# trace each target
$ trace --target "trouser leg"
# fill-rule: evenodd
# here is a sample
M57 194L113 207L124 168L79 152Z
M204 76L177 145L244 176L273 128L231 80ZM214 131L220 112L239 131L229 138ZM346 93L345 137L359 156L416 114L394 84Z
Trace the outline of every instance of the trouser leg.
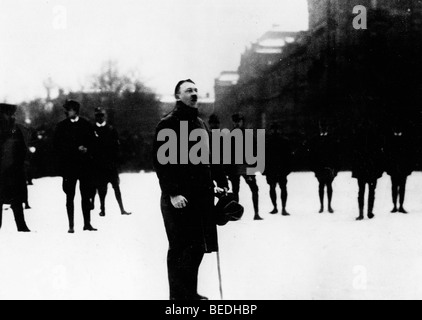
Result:
M105 213L105 201L107 194L108 189L108 185L106 182L102 182L98 184L98 192L100 200L101 208L101 212Z
M29 230L25 221L24 215L23 204L21 203L13 203L11 207L11 208L13 211L16 224L18 232L19 231L29 231Z
M259 189L256 181L256 177L254 176L244 176L244 178L250 189L252 193L252 198L254 207L255 215L258 215L259 213Z
M74 202L77 179L72 177L65 177L63 180L63 189L66 195L66 205L69 223L69 228L72 229L74 228Z
M406 191L407 177L402 178L399 185L400 189L399 193L400 195L400 207L403 208L405 200Z
M391 177L392 185L392 197L394 208L397 208L398 194L399 184L396 177Z
M362 218L364 217L364 208L366 185L366 181L362 180L360 180L358 181L359 187L358 203L359 205L359 217Z
M188 300L193 298L197 294L198 274L200 265L204 256L204 252L200 249L197 249L193 247L186 247L184 248L170 249L168 253L168 272L170 291L170 300Z
M324 209L324 204L325 188L325 183L324 183L321 181L319 181L319 195L321 210L322 212Z
M271 183L270 186L270 196L274 209L277 209L277 194L276 190L277 184L275 183Z
M94 187L91 181L88 177L84 177L80 179L80 190L82 201L82 207L84 222L84 226L86 227L90 227L91 225L91 203L92 191Z
M377 183L377 181L373 181L369 183L369 192L368 209L368 213L369 215L373 214L373 212L375 201L375 194Z
M124 213L125 211L123 203L122 195L120 187L119 182L116 181L112 183L112 186L114 190L116 199L118 203L121 213Z
M333 181L333 180L329 181L328 181L327 185L327 189L328 203L329 209L332 209L333 190L333 185L332 187Z
M281 196L282 206L283 210L286 210L288 197L287 179L288 178L281 178L279 182L281 190Z

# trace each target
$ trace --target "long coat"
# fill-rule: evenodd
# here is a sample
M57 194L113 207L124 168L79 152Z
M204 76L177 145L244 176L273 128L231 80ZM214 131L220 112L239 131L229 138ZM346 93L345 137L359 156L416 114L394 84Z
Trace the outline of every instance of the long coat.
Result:
M179 144L181 121L187 121L189 134L196 129L208 130L205 124L198 116L198 111L179 102L174 111L164 118L159 124L156 130L156 137L154 145L154 165L160 184L162 191L161 206L170 247L175 249L193 246L201 249L205 252L213 252L218 250L218 246L216 224L216 219L214 215L214 194L213 173L211 165L204 164L194 165L189 160L189 164L165 165L160 164L157 158L157 152L164 143L158 141L157 137L159 132L164 129L172 129L177 135ZM188 206L184 209L176 209L171 205L170 196L183 195L188 201ZM189 142L189 150L193 143ZM177 148L179 157L179 148Z
M393 177L406 177L410 175L415 168L415 164L416 160L415 151L411 140L407 133L404 133L400 136L395 136L393 133L388 136L386 147L386 170L389 175Z
M384 142L377 130L369 127L362 127L355 136L353 147L352 163L353 167L352 173L354 178L368 182L372 182L381 178L385 170L384 151Z
M14 126L12 132L0 135L0 204L14 204L25 203L27 196L27 188L25 176L24 165L27 149L22 131L18 126Z
M95 142L95 135L92 125L86 120L80 117L78 122L74 123L67 119L58 124L56 131L54 144L59 158L60 171L63 177L69 177L92 176L93 162L93 150ZM84 154L79 149L80 145L88 148L88 152Z

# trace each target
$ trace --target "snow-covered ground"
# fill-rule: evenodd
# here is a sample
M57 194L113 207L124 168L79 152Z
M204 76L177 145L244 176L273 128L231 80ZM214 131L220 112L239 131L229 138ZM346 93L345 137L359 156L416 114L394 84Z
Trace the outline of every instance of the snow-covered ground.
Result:
M357 184L348 172L340 174L335 183L334 215L317 213L319 206L316 180L312 173L296 173L289 177L289 209L291 217L274 216L267 214L272 208L264 176L259 178L262 222L254 222L250 192L246 185L242 183L241 200L247 210L242 221L219 228L224 293L226 299L422 299L422 173L415 173L409 178L407 204L409 215L389 214L392 209L389 178L385 175L379 182L375 209L376 219L357 222ZM93 215L93 225L99 229L98 233L82 233L82 215L79 209L76 214L77 234L67 235L67 220L64 203L65 199L59 178L47 178L34 181L36 186L30 187L30 201L33 209L26 212L28 225L34 232L30 234L17 234L10 209L4 212L3 228L0 232L0 299L168 299L166 261L167 241L159 206L160 191L155 174L126 174L121 176L123 193L126 205L134 214L128 217L120 216L111 186L108 198L108 216L100 219L97 208ZM206 256L200 273L200 293L219 300L216 254Z

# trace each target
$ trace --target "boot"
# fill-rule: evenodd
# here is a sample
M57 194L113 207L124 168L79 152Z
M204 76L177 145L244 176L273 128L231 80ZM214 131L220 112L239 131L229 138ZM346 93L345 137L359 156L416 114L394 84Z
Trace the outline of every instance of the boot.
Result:
M359 217L355 220L360 221L364 220L364 203L363 199L359 198L358 200L359 204Z

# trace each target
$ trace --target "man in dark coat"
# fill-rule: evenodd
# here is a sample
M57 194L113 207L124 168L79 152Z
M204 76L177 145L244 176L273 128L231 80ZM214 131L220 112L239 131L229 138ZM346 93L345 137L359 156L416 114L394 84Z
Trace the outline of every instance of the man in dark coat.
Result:
M66 111L67 119L58 124L55 135L55 147L58 154L61 172L63 179L63 189L67 197L66 204L69 222L69 233L74 233L74 200L77 181L79 180L82 200L82 208L84 220L84 231L97 231L91 224L91 200L94 188L93 181L93 168L92 157L95 140L95 136L93 128L87 120L79 116L80 105L77 101L69 100L63 105Z
M160 159L160 151L165 143L159 138L162 133L170 130L178 136L176 145L178 157L182 157L179 144L189 144L190 148L194 142L182 141L181 128L187 124L187 131L189 135L194 129L208 130L205 124L198 116L198 89L191 79L178 82L175 91L177 102L176 108L160 122L157 128L154 146L154 159L155 167L162 191L161 207L169 243L168 262L168 272L171 300L199 300L206 299L198 294L197 289L199 267L205 254L218 251L216 223L214 215L214 187L211 166L203 163L195 165L189 160L188 164L184 164L178 159L177 164L161 164ZM207 134L207 142L209 146L209 138Z
M415 150L411 140L410 141L409 133L402 130L399 126L395 126L389 136L388 136L386 148L386 163L387 173L391 176L392 184L392 196L394 208L391 213L395 213L399 212L405 214L409 213L405 210L404 205L407 179L414 169L416 160L415 157ZM396 205L399 199L399 207Z
M319 195L321 207L319 213L324 213L324 206L325 188L327 188L328 206L328 213L335 213L332 207L333 189L333 182L338 173L339 167L339 153L337 141L333 135L326 126L320 126L320 135L312 141L310 147L310 156L311 166L319 183Z
M108 189L108 184L111 183L115 192L115 196L118 203L122 215L131 215L131 213L127 212L124 208L120 186L120 181L118 171L118 167L119 137L116 129L107 123L106 118L106 111L100 107L95 109L95 117L96 121L95 126L95 141L94 152L95 178L96 187L99 194L101 205L101 209L100 216L104 217L106 214L105 205L105 201Z
M0 104L0 229L2 225L2 209L4 204L10 204L13 211L18 231L21 232L31 232L26 224L24 216L23 205L27 197L27 188L24 168L24 164L27 148L22 131L15 123L15 114L17 107L14 105Z
M358 179L359 191L358 201L359 205L359 217L356 219L359 221L364 219L364 210L366 185L369 186L368 212L368 218L372 220L375 216L373 212L375 201L375 195L378 179L382 177L384 170L384 156L383 149L384 145L383 140L372 122L368 120L362 123L358 129L355 137L354 146L353 165L353 177Z
M287 208L288 190L287 191L288 176L292 170L292 152L289 141L283 137L282 137L278 123L273 123L270 128L270 133L266 142L266 165L264 175L266 175L268 183L270 187L270 196L274 209L269 213L274 214L278 214L277 197L277 193L276 189L278 184L281 190L282 210L282 215L287 216L291 215L287 211L286 206Z
M252 193L252 197L254 208L255 213L254 220L258 221L263 220L259 214L259 188L256 180L256 176L252 175L247 175L248 164L232 164L227 167L227 171L229 179L232 185L232 191L234 195L236 202L239 202L240 182L242 177L248 185ZM232 117L233 125L234 129L239 129L245 132L245 117L241 114L234 114Z

